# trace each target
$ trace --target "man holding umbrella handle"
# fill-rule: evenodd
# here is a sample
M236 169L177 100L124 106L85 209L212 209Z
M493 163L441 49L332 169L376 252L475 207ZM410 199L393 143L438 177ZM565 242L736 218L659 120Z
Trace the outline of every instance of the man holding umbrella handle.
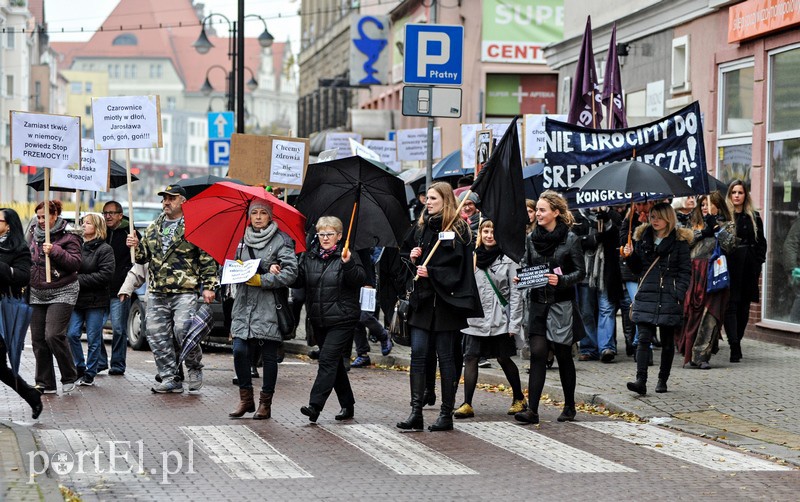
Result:
M183 385L178 376L178 349L187 333L188 322L192 317L197 306L198 290L202 290L202 298L205 303L212 303L215 298L214 290L218 287L217 264L209 254L185 239L183 204L186 200L185 188L175 185L171 185L157 195L162 196L163 212L146 230L141 241L133 233L128 236L126 242L128 246L135 250L137 263L148 263L148 302L146 307L147 325L147 339L153 352L161 381L150 390L156 393L183 393ZM198 344L185 359L188 376L187 381L190 392L202 388L202 352Z

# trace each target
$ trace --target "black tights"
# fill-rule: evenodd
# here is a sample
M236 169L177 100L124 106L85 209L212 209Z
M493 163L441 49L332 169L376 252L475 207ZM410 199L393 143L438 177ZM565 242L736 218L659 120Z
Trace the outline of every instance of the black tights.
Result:
M575 404L574 396L576 384L576 375L571 346L557 343L549 344L545 336L529 336L529 342L531 353L531 365L529 377L529 388L528 405L530 410L538 413L538 407L545 381L548 352L551 346L557 360L564 398L564 405L574 408Z
M464 358L464 402L471 405L475 390L477 385L479 356L466 355ZM511 358L507 357L499 358L498 356L497 361L501 367L513 391L513 400L524 400L518 368Z

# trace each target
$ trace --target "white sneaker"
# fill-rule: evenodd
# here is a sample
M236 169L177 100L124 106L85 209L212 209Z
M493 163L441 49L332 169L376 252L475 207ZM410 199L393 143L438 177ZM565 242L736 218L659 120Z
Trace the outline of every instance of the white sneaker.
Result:
M187 369L187 383L189 391L197 391L201 389L203 385L203 376L202 369Z
M75 390L75 383L66 383L62 385L62 392L65 393L69 393Z
M169 379L169 380L161 382L151 388L151 391L155 393L183 393L183 388L182 383L174 379Z

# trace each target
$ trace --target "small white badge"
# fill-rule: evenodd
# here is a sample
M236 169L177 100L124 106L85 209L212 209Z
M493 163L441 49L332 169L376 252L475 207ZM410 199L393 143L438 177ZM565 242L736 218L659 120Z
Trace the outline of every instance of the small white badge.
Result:
M443 231L439 233L439 240L442 241L451 241L455 239L455 232L453 231Z

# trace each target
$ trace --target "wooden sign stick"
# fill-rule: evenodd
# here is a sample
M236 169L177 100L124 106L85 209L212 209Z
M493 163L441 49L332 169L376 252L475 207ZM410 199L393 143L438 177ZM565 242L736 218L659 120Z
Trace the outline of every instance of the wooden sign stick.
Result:
M449 231L449 230L458 218L460 218L460 212L465 202L470 196L472 194L472 190L468 190L465 194L463 198L457 208L456 212L455 219L448 223L448 225L442 231ZM426 266L438 248L441 241L437 239L437 241L429 254L421 266ZM414 276L414 281L418 280L419 276L418 274Z
M127 187L129 211L129 223L130 235L135 235L133 203L132 184L132 179L130 155L130 148L125 149L126 155L126 165ZM130 249L131 262L135 265L135 250L132 246Z
M44 168L44 199L43 210L44 208L45 239L44 243L50 245L50 227L49 218L50 220L49 208L50 168ZM51 266L49 254L45 254L46 283L51 283Z

